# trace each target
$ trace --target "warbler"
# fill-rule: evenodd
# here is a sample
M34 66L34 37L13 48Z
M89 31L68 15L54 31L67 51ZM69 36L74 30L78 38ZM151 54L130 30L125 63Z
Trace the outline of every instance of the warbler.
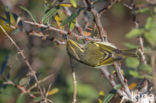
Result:
M106 42L97 42L91 41L83 45L79 44L76 42L70 39L68 39L67 42L66 47L67 45L67 51L69 55L70 56L74 59L82 63L92 67L97 67L97 68L102 66L109 65L116 61L118 61L122 59L128 57L126 56L137 57L137 49L133 49L123 50L118 49L118 48L110 43Z

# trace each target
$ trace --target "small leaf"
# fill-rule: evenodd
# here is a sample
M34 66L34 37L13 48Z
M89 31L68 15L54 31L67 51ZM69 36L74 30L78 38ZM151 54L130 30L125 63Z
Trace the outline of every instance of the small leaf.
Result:
M145 29L149 30L151 26L152 22L152 17L148 17L147 21L145 25Z
M74 7L76 8L77 6L77 0L70 0L70 2L73 6Z
M136 58L132 57L128 57L127 59L126 57L126 65L131 68L136 68L139 64L139 60Z
M42 99L41 95L40 97L36 97L33 101L35 103L40 102Z
M110 101L116 93L118 89L122 88L121 87L120 83L119 85L117 85L104 97L103 102L104 103L109 103Z
M137 48L138 46L134 44L126 42L125 45L127 47L132 49L133 48Z
M139 73L137 71L131 70L130 69L129 74L132 75L134 77L139 78L143 78L144 76L139 75Z
M54 17L57 24L58 28L61 28L61 20L59 16L57 15Z
M70 26L70 30L73 30L75 26L76 22L76 18L71 22L69 28Z
M140 67L140 69L145 71L149 73L153 72L152 71L152 68L147 64L142 64Z
M82 8L81 8L75 12L70 16L62 22L61 26L63 26L67 24L72 22L78 15L79 17L80 11L81 13Z
M130 38L135 37L141 35L143 35L141 34L145 31L142 29L135 29L131 30L127 35L126 33L126 38Z
M90 36L92 34L90 32L84 31L84 35L86 36Z
M9 56L8 58L8 54L2 64L0 74L2 74L5 70L7 66Z
M20 32L20 29L18 28L14 30L13 31L11 34L11 35L16 34Z
M26 8L22 6L19 7L22 9L26 12L27 12L34 22L36 22L36 17Z
M42 18L42 22L45 24L47 24L49 20L51 20L53 15L56 13L59 8L60 7L57 7L53 8L46 12L46 13Z
M154 29L149 32L146 32L144 35L145 38L148 42L149 43L153 46L155 46L156 40L156 30Z
M102 101L104 97L104 93L105 92L101 91L99 93L98 99L98 103L102 103Z
M26 94L22 93L18 96L16 103L25 103L25 95Z
M134 12L136 13L140 13L149 14L147 15L151 14L151 12L150 8L142 8Z
M131 83L128 87L130 88L128 89L132 89L131 90L135 88L137 85L137 83Z
M30 77L26 77L22 78L19 82L19 85L24 86L25 86L29 85Z
M58 88L55 88L53 89L48 92L48 96L56 94L59 90Z
M72 7L72 5L68 3L61 3L63 4L59 4L59 6L66 7Z

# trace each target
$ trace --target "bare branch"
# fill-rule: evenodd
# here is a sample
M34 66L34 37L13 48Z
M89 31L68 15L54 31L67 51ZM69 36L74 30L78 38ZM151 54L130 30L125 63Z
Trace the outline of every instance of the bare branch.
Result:
M45 28L49 28L47 29L55 31L62 33L63 34L71 34L71 36L73 36L79 39L85 39L93 41L100 41L100 39L88 37L89 36L81 36L73 32L70 33L64 30L55 28L55 27L50 26L46 25L33 22L29 21L23 21L26 23L37 26Z
M102 41L107 41L107 33L104 29L101 22L101 16L92 6L92 2L89 0L85 0L85 2L87 5L88 10L91 11L92 15L93 14L95 22L97 26L99 32L100 38Z
M114 63L114 67L117 73L117 75L121 83L124 88L126 93L130 100L132 100L132 95L128 87L127 82L125 82L125 78L123 76L121 72L121 70L120 66L116 63Z
M5 30L0 24L0 27L4 33L11 42L15 47L23 59L25 63L28 67L32 74L37 84L37 86L40 92L42 97L44 98L44 95L42 90L38 82L38 79L35 72L29 62L26 58L26 57L23 51L16 43L12 38Z
M77 99L76 100L77 96L77 86L76 75L74 69L74 65L73 67L74 64L72 58L70 56L70 63L72 71L72 75L73 83L73 99L72 103L76 103Z
M100 69L102 73L103 73L105 77L109 82L112 86L113 87L117 86L116 85L116 84L113 78L110 78L110 74L107 70L107 67L101 67ZM121 90L119 90L117 91L120 96L124 95L123 94Z

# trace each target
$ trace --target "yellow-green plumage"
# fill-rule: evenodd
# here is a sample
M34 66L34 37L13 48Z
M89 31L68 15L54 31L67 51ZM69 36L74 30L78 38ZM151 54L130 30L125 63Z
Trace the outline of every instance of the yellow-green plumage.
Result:
M136 49L126 50L120 50L118 49L113 45L107 42L92 42L92 41L85 44L86 45L81 45L72 40L68 39L70 40L67 40L67 51L70 56L76 60L80 62L93 67L97 67L111 64L115 61L120 60L123 58L128 57L126 56L131 56L135 57L137 56L136 53L137 50Z

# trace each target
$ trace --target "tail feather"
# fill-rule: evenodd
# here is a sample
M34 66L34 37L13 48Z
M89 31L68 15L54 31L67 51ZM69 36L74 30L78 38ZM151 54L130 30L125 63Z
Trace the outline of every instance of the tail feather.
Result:
M117 50L117 52L115 53L120 54L127 57L127 56L134 57L138 57L137 52L139 51L136 49L128 49L124 50Z

